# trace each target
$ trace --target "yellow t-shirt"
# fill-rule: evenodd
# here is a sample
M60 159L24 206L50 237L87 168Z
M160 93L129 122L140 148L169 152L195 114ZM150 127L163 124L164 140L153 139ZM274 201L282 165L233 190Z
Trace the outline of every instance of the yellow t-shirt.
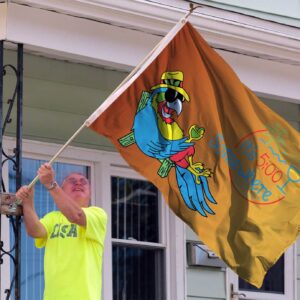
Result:
M44 296L44 300L101 300L102 272L102 259L106 229L107 217L106 213L101 208L95 207L83 208L87 222L85 227L70 223L64 215L58 211L51 212L46 215L40 220L46 229L47 233L47 238L35 240L36 247L40 248L45 247L44 268L45 285Z

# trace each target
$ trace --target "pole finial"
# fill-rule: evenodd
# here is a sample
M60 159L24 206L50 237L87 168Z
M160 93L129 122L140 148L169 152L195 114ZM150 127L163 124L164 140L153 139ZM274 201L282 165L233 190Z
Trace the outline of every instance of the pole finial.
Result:
M189 4L190 8L189 11L185 16L183 19L185 22L187 19L194 11L195 10L198 8L203 7L202 5L196 5L196 6L192 3Z

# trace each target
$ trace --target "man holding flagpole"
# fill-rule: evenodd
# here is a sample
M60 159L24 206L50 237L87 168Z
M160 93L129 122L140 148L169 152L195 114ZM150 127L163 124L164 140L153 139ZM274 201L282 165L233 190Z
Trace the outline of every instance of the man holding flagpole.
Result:
M107 214L100 208L96 207L89 207L91 193L90 184L87 178L83 175L79 173L72 173L67 176L60 187L55 180L55 174L50 164L43 164L38 171L39 178L52 197L59 210L51 212L45 215L40 221L35 211L33 203L34 194L34 190L25 186L21 187L15 196L22 201L23 208L24 220L27 233L35 239L35 243L38 248L45 247L44 268L45 285L44 296L44 300L90 300L101 299L102 265L102 260L105 234L106 232Z

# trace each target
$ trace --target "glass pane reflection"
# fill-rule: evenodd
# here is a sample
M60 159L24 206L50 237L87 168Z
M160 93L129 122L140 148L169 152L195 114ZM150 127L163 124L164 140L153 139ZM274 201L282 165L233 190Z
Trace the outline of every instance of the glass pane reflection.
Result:
M128 299L133 300L158 300L165 299L164 293L163 258L163 250L152 250L131 247L117 246L113 246L113 300L120 300Z
M159 242L159 223L158 218L159 214L158 199L158 192L155 186L148 182L142 180L138 180L118 177L111 177L112 195L112 237L119 239L127 239L139 241L155 242L155 243Z

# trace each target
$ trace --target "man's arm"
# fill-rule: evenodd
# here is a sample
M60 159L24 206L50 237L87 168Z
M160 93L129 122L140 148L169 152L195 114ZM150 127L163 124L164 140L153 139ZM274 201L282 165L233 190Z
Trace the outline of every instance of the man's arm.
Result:
M77 224L81 226L86 226L86 218L85 214L83 210L71 197L66 194L62 188L57 185L53 188L49 189L49 188L55 181L55 175L54 171L51 166L51 165L46 163L41 166L38 171L39 178L41 182L48 190L57 206L59 209L70 222Z
M22 201L23 209L24 221L27 234L34 238L43 238L47 237L47 232L45 228L41 222L40 222L38 217L34 208L33 197L34 199L34 192L33 188L29 190L26 186L22 186L17 192L16 195L17 199L21 200Z
M86 226L86 217L84 212L82 208L71 198L65 193L61 187L57 186L55 188L49 191L54 201L59 209L70 222L73 223L77 224L81 226Z

